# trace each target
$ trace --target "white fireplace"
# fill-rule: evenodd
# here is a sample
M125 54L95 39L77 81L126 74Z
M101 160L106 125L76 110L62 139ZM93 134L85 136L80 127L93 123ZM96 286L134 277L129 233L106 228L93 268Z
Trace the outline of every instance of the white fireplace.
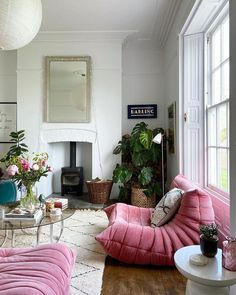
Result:
M121 95L122 97L122 47L123 39L117 39L113 38L110 40L80 40L80 36L73 35L74 40L69 40L58 34L55 41L51 33L50 37L42 34L40 38L34 40L33 42L17 51L17 130L24 129L30 151L46 151L49 155L49 161L55 162L56 168L55 174L58 173L57 162L60 162L66 145L70 141L75 141L82 144L82 148L86 149L86 144L90 144L90 155L81 156L91 162L90 171L86 177L96 178L97 177L108 179L112 178L112 172L120 158L111 153L121 138L122 104ZM45 56L84 56L82 55L91 56L91 121L88 123L46 123L44 119L45 105ZM40 181L39 188L39 192L49 195L55 190L59 189L57 181L50 174L47 178ZM116 186L113 186L112 194L117 195ZM63 162L60 166L67 164Z

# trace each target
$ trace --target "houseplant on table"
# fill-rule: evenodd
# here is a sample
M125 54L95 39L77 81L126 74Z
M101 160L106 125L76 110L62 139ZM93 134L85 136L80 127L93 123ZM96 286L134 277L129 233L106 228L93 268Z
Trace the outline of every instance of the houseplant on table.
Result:
M130 135L124 135L114 150L113 154L122 154L122 164L117 164L113 172L113 183L119 183L120 193L119 197L121 201L129 202L131 197L131 204L146 207L154 207L156 203L155 195L160 194L161 190L161 146L153 143L153 138L159 133L165 134L162 128L149 129L147 123L141 122L135 125ZM144 195L146 200L146 204L142 204L141 200Z
M212 223L213 224L205 224L200 226L200 247L202 254L208 257L213 257L217 254L218 236L218 227L216 224Z
M35 183L39 181L41 177L46 177L48 173L52 171L52 168L46 163L48 159L48 154L44 152L42 153L33 153L32 159L30 162L30 157L28 153L28 149L27 145L22 142L25 138L23 129L17 132L13 132L10 134L11 140L14 144L9 150L7 154L0 160L1 162L5 163L6 168L6 172L10 178L18 184L18 188L22 189L22 185L25 189L25 195L21 199L21 206L29 208L33 207L39 203L38 199L33 190L34 190Z

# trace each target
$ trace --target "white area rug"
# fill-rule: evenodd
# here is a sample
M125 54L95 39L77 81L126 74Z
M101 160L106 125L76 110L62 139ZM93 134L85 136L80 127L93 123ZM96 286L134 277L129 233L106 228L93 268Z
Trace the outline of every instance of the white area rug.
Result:
M72 274L71 287L71 295L99 295L101 291L103 270L105 265L105 253L100 245L95 239L96 234L100 232L106 228L108 224L108 220L104 211L86 210L77 210L72 217L64 221L64 230L60 240L60 242L67 244L70 248L76 248L77 252L76 264ZM26 235L20 231L16 231L15 247L25 247L34 246L36 243L36 237L33 235ZM49 242L49 226L42 227L42 232L40 238L41 243ZM59 224L54 224L54 233L59 233L60 228ZM4 246L5 247L10 247L11 242L10 237ZM33 233L33 230L26 230L30 233Z

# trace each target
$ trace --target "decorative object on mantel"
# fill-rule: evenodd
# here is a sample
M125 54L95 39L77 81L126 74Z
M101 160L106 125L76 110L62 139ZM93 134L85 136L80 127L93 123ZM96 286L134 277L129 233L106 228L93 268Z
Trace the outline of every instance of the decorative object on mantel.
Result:
M90 181L86 181L86 184L88 189L89 201L90 203L101 204L105 204L109 199L113 183L112 180L105 180L98 178L96 178Z
M86 123L90 122L91 104L91 56L45 56L46 66L45 72L46 76L46 101L45 118L46 122L57 123Z
M202 252L202 254L208 257L213 257L217 254L218 236L218 226L214 223L210 223L212 224L204 224L200 226L200 248Z
M222 261L223 267L231 271L236 271L236 237L231 237L227 236L225 241L223 241L222 257Z
M1 0L0 3L0 49L5 50L12 50L20 48L31 42L38 32L40 28L42 19L42 7L41 0L5 0Z
M21 198L21 206L29 209L33 209L37 205L39 205L39 201L37 195L34 190L35 183L39 181L41 177L47 177L48 172L52 172L52 168L48 165L46 163L48 159L48 154L44 152L42 153L33 153L32 162L29 160L28 149L27 145L22 142L25 139L24 130L21 130L17 132L11 132L9 137L13 137L11 141L15 143L10 149L6 155L0 161L6 164L6 171L8 175L13 181L17 182L18 186L21 190L26 192Z

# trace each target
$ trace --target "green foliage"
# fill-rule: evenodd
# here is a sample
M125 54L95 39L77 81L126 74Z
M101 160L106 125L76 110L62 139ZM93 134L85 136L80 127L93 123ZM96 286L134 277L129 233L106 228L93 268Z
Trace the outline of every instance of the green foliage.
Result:
M200 226L200 235L203 235L205 239L214 239L214 237L218 235L218 226L216 224L212 223L213 224L205 224Z
M150 167L143 167L138 176L139 183L143 186L143 187L147 185L151 182L153 175L153 169Z
M9 164L9 162L11 158L21 156L28 152L28 146L24 143L23 142L25 139L24 129L19 131L10 133L10 138L11 136L10 142L13 143L6 155L1 159L0 160L0 161L5 163L7 167Z
M161 188L161 168L161 145L153 143L153 139L160 131L163 135L165 131L161 128L149 129L147 123L141 122L135 125L131 133L122 137L122 139L113 151L115 155L122 154L122 165L117 164L117 165L113 172L113 183L120 183L120 198L125 196L127 200L127 194L130 194L132 186L143 188L146 195L150 197L154 193L160 194Z
M129 182L132 176L132 171L129 167L124 165L125 166L120 166L118 163L115 169L115 172L113 176L113 181L116 183L120 182L124 184L128 182L128 180Z
M6 154L0 161L4 163L6 167L6 171L8 175L13 181L17 182L18 187L22 187L22 183L26 187L32 186L35 182L39 181L41 177L47 177L48 172L52 172L52 168L46 164L48 158L48 154L44 152L45 153L33 153L32 163L30 163L28 152L28 147L23 141L25 140L24 129L19 131L10 133L11 140L10 140L13 144L9 150Z
M146 131L142 131L140 134L139 138L141 143L144 147L144 148L148 150L152 147L153 143L152 141L153 139L153 131L148 129Z

